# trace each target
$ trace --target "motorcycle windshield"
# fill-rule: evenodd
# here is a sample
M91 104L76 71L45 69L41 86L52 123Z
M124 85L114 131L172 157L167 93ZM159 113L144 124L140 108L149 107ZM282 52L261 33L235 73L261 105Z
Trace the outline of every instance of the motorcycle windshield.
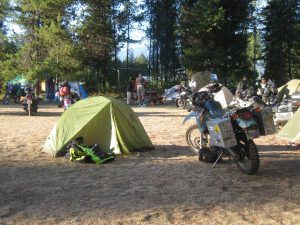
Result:
M205 108L209 111L212 118L220 118L224 116L225 115L225 111L222 108L221 104L219 102L212 100L208 100L205 104Z

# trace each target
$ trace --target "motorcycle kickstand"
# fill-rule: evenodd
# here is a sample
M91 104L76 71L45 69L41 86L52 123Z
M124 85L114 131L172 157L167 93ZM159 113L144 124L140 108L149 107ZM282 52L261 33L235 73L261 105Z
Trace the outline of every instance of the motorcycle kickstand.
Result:
M220 160L224 153L222 152L221 152L217 159L212 166L213 169L215 166Z

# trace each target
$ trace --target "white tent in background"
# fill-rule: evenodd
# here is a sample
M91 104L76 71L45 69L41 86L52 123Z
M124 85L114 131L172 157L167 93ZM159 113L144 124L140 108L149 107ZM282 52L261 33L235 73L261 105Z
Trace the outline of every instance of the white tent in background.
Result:
M214 100L220 102L222 108L227 108L229 105L233 100L233 95L228 88L227 88L223 86L221 90L218 92L214 94ZM210 84L209 84L199 90L199 91L203 91L208 90L208 86L210 86Z

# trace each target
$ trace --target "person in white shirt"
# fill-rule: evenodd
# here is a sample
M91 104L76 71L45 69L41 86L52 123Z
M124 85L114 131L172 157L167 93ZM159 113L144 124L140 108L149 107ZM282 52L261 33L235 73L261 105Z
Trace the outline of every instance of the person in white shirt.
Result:
M142 75L143 74L139 74L139 75L136 79L136 87L138 98L138 100L139 102L145 98L145 87L144 89L145 80Z

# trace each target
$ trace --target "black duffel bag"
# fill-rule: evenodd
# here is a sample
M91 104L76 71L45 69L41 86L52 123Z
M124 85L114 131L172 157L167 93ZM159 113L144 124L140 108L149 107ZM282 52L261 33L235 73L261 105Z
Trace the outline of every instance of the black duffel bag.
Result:
M213 151L209 148L203 147L205 148L201 148L198 153L199 155L199 161L202 161L208 163L214 163L217 159L219 155L217 152Z

